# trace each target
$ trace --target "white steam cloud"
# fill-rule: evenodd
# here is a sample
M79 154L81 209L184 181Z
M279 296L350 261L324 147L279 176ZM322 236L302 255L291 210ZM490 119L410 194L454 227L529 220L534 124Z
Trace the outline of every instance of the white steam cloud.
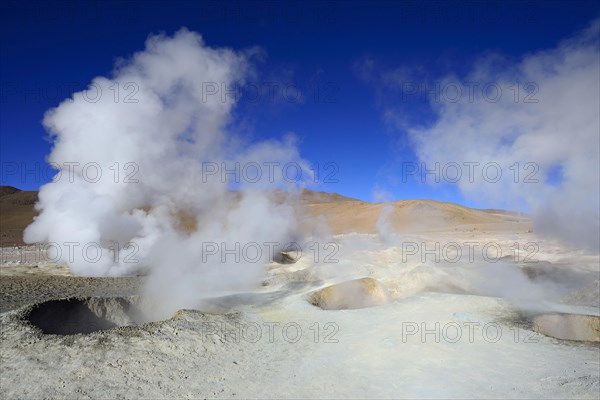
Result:
M161 35L149 37L144 50L119 63L111 78L96 77L86 92L77 93L46 114L44 123L55 143L48 161L62 170L57 179L41 188L37 208L41 213L25 231L25 242L55 242L61 249L60 262L67 262L75 273L95 276L122 275L142 270L150 274L148 290L155 296L162 296L164 314L185 306L194 306L209 292L243 290L253 287L260 281L262 266L269 261L270 248L263 243L287 243L295 228L295 212L286 201L275 201L266 189L290 185L276 166L292 162L308 173L292 139L265 142L249 145L228 131L235 99L213 91L243 84L252 73L251 63L255 50L239 52L207 47L199 34L182 29L172 37ZM223 177L221 169L235 170L237 164L239 168L254 162L246 171L252 182L231 175ZM249 243L257 243L246 249L246 257L229 254L222 263L223 250L234 249L238 244L237 255ZM262 178L256 181L256 166L261 167ZM231 192L231 181L241 192ZM210 253L217 252L206 259L207 242ZM112 249L122 247L118 256ZM98 246L102 251L96 260Z
M459 98L453 88L446 93L448 98L431 102L439 118L432 127L408 129L419 157L431 170L436 162L445 165L456 163L463 166L463 176L458 182L459 188L467 197L506 207L526 207L534 213L537 231L564 240L568 243L598 250L600 239L600 175L600 20L594 20L586 30L567 40L562 41L556 48L527 55L516 63L497 56L488 57L476 64L468 75L460 80L450 75L440 82L442 87L451 88L451 83L462 82L478 83L474 99L465 90ZM481 167L492 161L499 164L503 176L495 183L497 168L491 169L487 180L481 178ZM466 178L464 163L480 162L473 183ZM477 95L488 84L487 100Z

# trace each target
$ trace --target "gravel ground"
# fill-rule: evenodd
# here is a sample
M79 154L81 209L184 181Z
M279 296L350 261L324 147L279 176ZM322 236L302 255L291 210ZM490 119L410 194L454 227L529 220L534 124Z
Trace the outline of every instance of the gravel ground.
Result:
M0 277L0 312L4 312L18 308L22 306L54 299L59 299L73 297L123 297L137 294L141 284L141 278L137 277L103 278L97 278L66 276L39 275L9 276L4 275Z
M225 312L213 313L182 309L166 320L150 322L134 318L145 313L143 301L138 303L144 277L88 278L71 276L67 268L49 263L16 263L14 259L0 265L0 399L83 398L101 399L126 398L509 398L598 398L600 391L600 346L559 340L514 325L515 308L499 298L455 293L411 292L376 307L347 310L323 310L308 303L309 293L338 281L316 281L315 269L302 263L270 267L262 290L214 300ZM371 275L390 285L389 270L385 265L386 252L376 252L369 268L361 266L344 280ZM460 340L446 339L442 328L439 339L421 334L406 335L405 324L425 330L436 326L460 328ZM405 286L423 279L417 267L399 278ZM501 335L489 341L485 325L492 324ZM474 337L463 327L475 323Z
M36 245L28 246L13 246L0 248L0 312L4 312L28 305L49 300L73 297L124 297L138 294L143 278L139 277L80 277L72 275L68 267L63 265L58 265L49 260L44 247Z

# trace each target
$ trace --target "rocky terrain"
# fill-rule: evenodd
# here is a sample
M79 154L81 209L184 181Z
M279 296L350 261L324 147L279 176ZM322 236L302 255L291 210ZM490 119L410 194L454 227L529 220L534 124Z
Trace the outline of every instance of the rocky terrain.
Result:
M336 243L335 263L315 262L310 253L285 257L264 267L263 285L250 292L225 294L204 300L193 309L182 309L167 318L155 318L156 299L146 297L146 276L108 277L75 277L67 265L55 265L41 247L14 242L3 248L0 269L0 388L3 398L496 398L597 398L600 392L600 295L598 291L598 257L536 237L526 216L495 210L475 210L452 204L428 201L405 201L375 204L324 193L304 192L300 202L312 216L325 218ZM420 249L408 248L404 244L465 243L495 243L504 255L490 262L476 251L473 262L463 258L453 263L448 252L441 260L423 258ZM2 225L9 209L12 229L22 229L35 212L15 199L33 195L11 192L2 196ZM523 261L529 253L514 243L539 243L533 264Z

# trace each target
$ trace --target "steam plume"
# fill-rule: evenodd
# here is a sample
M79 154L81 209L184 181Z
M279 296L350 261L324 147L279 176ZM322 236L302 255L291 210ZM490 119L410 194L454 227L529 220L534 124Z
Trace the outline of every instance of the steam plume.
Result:
M149 37L144 50L117 64L111 78L96 77L87 91L75 94L47 113L43 121L55 144L47 160L62 170L56 180L41 187L37 208L41 213L25 231L25 242L53 242L61 246L60 262L67 262L75 273L95 276L122 275L142 270L150 273L149 291L162 297L165 313L186 306L192 306L210 291L244 290L259 282L263 263L269 260L268 248L263 246L264 242L285 243L295 225L294 209L285 202L274 202L264 189L289 185L276 170L272 177L264 171L261 179L252 183L219 173L207 174L215 168L233 169L237 163L284 163L292 161L305 168L292 139L251 144L227 131L236 99L213 90L242 85L252 74L253 50L237 52L229 49L217 49L206 46L199 34L182 29L172 37L161 35ZM259 243L261 253L255 261L256 248L250 257L229 256L222 263L220 250L235 248L237 242L242 246L249 243ZM205 243L217 244L220 251L206 260ZM230 192L232 180L242 190L241 195ZM65 250L64 243L78 243L71 254ZM81 249L87 244L95 244L87 256ZM95 260L96 245L102 250L99 259ZM115 258L115 246L120 246L121 254ZM82 168L90 163L96 163L93 168ZM72 166L73 175L69 176L68 166ZM96 180L98 170L103 175Z
M496 182L489 182L479 177L472 182L464 177L459 182L459 189L469 197L506 207L526 207L534 213L538 231L573 244L597 250L600 239L600 178L598 166L600 162L600 97L600 20L596 19L584 31L560 43L556 48L527 55L518 64L496 55L482 59L462 81L494 84L501 96L498 101L473 100L465 93L457 102L445 101L434 105L438 115L437 123L428 128L409 128L420 159L432 165L436 163L498 162L504 175ZM453 76L446 76L444 83L458 82ZM515 175L515 169L519 169L521 175ZM517 96L515 84L521 91Z

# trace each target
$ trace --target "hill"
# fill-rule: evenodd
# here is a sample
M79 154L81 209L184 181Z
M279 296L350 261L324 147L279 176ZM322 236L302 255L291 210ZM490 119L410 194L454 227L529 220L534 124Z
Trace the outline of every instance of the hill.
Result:
M16 188L9 186L0 186L0 246L16 246L24 244L22 239L23 235L23 230L32 222L34 217L37 213L34 208L34 206L38 199L38 195L37 191L22 191Z
M325 220L333 234L356 232L365 233L376 233L378 220L382 220L398 231L418 232L423 231L447 231L459 228L496 231L527 230L529 226L529 218L510 211L472 209L456 204L431 200L405 200L386 203L371 203L343 196L336 193L318 192L304 189L299 192L298 202L308 215ZM30 224L37 213L34 208L37 198L37 191L24 191L8 186L0 186L0 246L12 246L23 245L22 237L24 228ZM274 199L283 201L285 194L273 192Z

